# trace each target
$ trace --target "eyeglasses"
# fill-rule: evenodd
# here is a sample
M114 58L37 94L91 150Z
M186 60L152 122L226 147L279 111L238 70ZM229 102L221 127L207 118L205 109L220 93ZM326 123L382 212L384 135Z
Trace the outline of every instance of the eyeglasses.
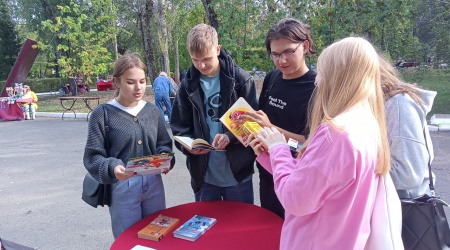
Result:
M298 49L302 43L299 43L296 47L295 49L286 51L280 54L276 53L270 53L270 57L274 60L279 60L284 54L284 58L287 58L293 55Z

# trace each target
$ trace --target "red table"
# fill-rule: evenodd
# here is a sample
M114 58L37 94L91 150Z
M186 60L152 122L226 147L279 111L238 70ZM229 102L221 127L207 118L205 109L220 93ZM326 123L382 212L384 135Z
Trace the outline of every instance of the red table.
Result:
M13 103L15 104L7 104L7 102L0 102L0 120L9 121L17 121L24 120L24 117L22 109L18 103L16 102Z
M166 209L162 211L155 213L143 219L136 223L119 236L111 246L111 250L128 250L137 245L146 246L160 250L169 249L194 249L198 250L205 249L224 249L228 250L233 249L279 249L281 230L283 220L275 214L265 209L258 206L240 202L222 201L212 201L208 202L196 202L184 204ZM216 218L218 222L210 228L207 232L194 242L189 241L173 237L173 231L180 226L195 214ZM173 217L180 219L180 223L165 236L162 240L157 242L138 238L136 233L143 228L160 214Z

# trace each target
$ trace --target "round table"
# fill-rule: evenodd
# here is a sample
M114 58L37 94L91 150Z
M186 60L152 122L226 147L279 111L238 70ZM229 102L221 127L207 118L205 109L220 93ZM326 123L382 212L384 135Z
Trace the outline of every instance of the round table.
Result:
M146 246L160 250L169 249L197 249L224 249L228 250L233 249L279 249L281 231L283 220L275 214L270 211L258 206L241 202L225 201L209 201L207 202L194 202L171 207L153 214L139 221L129 228L119 236L111 246L111 250L127 250L132 248L137 245ZM218 222L214 225L194 242L173 237L173 231L195 215L199 215L216 218ZM137 232L143 228L160 214L180 219L180 223L173 228L161 241L154 241L137 238Z

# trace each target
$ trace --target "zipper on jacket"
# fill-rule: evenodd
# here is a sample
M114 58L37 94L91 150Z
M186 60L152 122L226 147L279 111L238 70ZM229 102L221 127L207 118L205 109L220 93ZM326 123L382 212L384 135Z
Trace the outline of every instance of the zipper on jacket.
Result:
M188 98L191 103L191 105L195 108L199 115L198 114L198 119L199 125L201 130L202 138L206 138L204 137L204 133L200 117L200 113L198 108L196 107L191 99L188 94ZM202 178L202 182L206 181L205 180L207 167L208 167L208 160L209 156L207 155L206 157L204 170L205 172L205 173ZM194 139L196 139L195 137Z

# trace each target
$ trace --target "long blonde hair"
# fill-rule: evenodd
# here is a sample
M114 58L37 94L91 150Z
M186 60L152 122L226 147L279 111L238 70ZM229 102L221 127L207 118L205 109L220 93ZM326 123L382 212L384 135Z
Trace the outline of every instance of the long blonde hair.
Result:
M400 93L407 94L418 104L423 104L423 101L419 94L417 90L419 87L415 84L405 83L399 75L398 72L386 58L379 54L380 69L381 79L381 84L384 95L385 101L392 97Z
M378 124L379 129L378 142L378 164L376 170L377 174L385 174L389 171L390 163L390 154L385 121L383 92L380 83L380 71L377 53L371 44L362 38L354 37L348 37L331 45L322 52L318 59L318 86L312 103L308 121L309 121L310 135L304 144L302 150L303 153L321 123L325 122L329 124L333 127L339 129L337 125L333 123L333 119L356 105L366 102L370 106L372 113Z

